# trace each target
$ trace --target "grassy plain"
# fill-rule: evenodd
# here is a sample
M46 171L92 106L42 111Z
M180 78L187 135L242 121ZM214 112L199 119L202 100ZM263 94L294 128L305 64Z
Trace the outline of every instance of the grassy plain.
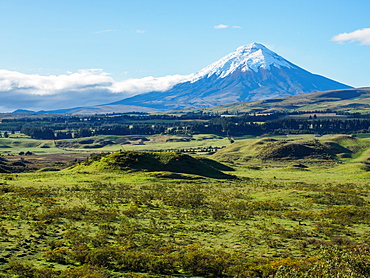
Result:
M0 138L0 155L14 155L20 152L25 152L29 151L36 154L57 154L64 153L87 152L117 151L122 149L129 150L154 150L177 149L186 149L207 147L211 146L216 147L223 147L229 145L229 140L225 137L210 134L188 135L153 135L145 136L141 135L135 136L119 136L111 135L88 137L64 140L41 140L33 139L18 133L7 138Z
M189 138L183 135L165 143L169 138L147 138L151 145L134 145L142 139L123 141L128 143L116 148L138 149L146 147L186 148L219 144L229 146L208 157L223 162L235 171L224 171L224 178L213 178L201 171L194 174L191 169L201 170L202 166L191 160L193 166L189 166L189 159L172 152L147 156L133 155L129 152L121 152L104 156L94 155L72 167L59 171L50 171L0 174L0 277L256 277L368 277L370 272L369 262L370 206L369 170L370 144L369 139L344 136L323 137L316 140L311 136L238 140L230 145L224 138L202 136ZM295 146L311 148L313 152L297 160L283 152L293 141ZM22 152L45 142L27 145L27 139L19 139ZM272 159L261 159L260 153L272 152ZM112 150L106 146L93 152ZM64 147L63 152L73 152L72 148ZM80 151L91 152L89 148L76 148ZM214 170L221 170L217 163L213 163ZM120 138L103 138L114 142Z

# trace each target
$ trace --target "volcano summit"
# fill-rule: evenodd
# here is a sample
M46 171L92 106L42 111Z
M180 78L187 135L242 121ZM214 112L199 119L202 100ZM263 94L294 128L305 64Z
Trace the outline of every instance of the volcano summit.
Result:
M261 44L253 43L248 45L239 47L233 52L208 66L196 73L189 75L189 78L182 82L165 91L155 91L130 97L117 102L111 103L111 105L131 105L164 110L191 108L201 108L237 102L250 101L275 98L306 93L321 91L343 89L347 89L351 87L319 75L313 74L293 64Z

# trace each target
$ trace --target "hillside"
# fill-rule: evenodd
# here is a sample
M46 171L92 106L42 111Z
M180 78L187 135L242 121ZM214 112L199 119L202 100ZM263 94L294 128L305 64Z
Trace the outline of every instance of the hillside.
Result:
M93 114L112 113L116 112L125 113L129 111L144 112L151 112L157 114L178 114L199 111L221 113L227 111L231 113L239 112L242 113L252 113L256 112L263 113L267 113L275 111L305 111L324 110L329 109L335 111L343 111L368 113L370 110L370 88L356 88L354 89L332 90L301 94L297 95L253 101L235 102L223 105L214 106L206 108L187 109L181 110L161 112L157 109L147 108L137 106L121 105L104 105L89 107L70 109L58 111L48 111L52 114L44 114L47 115L56 115L60 113L81 115L82 114L88 115ZM39 117L40 113L5 113L0 115L0 118L29 117Z
M293 95L275 98L269 98L261 100L251 101L235 102L229 101L229 104L215 106L204 108L177 110L176 113L188 112L191 111L222 112L226 111L231 112L240 112L255 113L253 112L267 113L273 111L305 111L324 110L329 109L335 111L362 112L366 113L370 111L370 88L356 88L354 89L347 89L323 91ZM124 112L130 111L134 106L117 105L104 105L93 107L88 107L77 109L72 109L64 112L70 114L90 114L101 113ZM141 107L137 106L133 111L139 111L159 113L159 109ZM173 111L169 111L164 113L173 113Z
M357 89L333 90L310 93L298 95L279 98L247 102L235 103L207 108L201 110L208 112L223 112L227 111L231 113L236 112L242 112L252 113L257 112L262 113L266 113L274 111L305 111L324 110L329 109L335 111L362 112L370 112L370 88L359 88Z
M224 162L236 162L243 163L247 162L256 163L265 163L269 161L285 163L308 163L312 164L319 163L323 163L329 165L333 165L333 163L340 162L344 159L357 159L358 161L366 163L368 156L366 151L370 148L370 142L366 139L360 139L349 136L338 136L327 139L275 139L269 138L248 140L236 142L212 155L212 158ZM364 157L360 157L364 152Z

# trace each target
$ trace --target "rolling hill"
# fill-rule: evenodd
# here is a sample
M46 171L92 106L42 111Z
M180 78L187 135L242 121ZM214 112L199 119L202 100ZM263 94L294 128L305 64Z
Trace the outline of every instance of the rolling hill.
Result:
M368 161L369 155L368 151L370 146L369 140L343 135L333 137L318 139L309 138L303 139L275 139L271 138L253 139L236 142L212 155L211 158L222 162L241 163L252 163L265 164L266 162L283 163L292 163L325 164L332 165L338 162L341 163L349 159L358 163L363 163L368 166Z
M208 112L223 112L227 111L232 112L245 112L252 113L256 112L263 113L268 113L274 111L305 111L324 110L329 109L335 111L362 112L370 112L370 88L360 88L356 89L334 90L310 93L298 95L279 98L247 102L235 103L203 109L201 110Z

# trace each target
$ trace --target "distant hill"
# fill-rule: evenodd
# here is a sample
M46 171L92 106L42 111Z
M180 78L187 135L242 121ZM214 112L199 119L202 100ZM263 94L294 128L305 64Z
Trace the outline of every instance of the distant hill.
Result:
M84 107L79 107L68 109L64 109L48 111L39 111L36 113L49 114L49 113L56 114L77 114L82 115L87 114L85 115L98 114L113 113L117 112L121 113L132 112L157 112L160 110L152 108L142 107L131 105L122 105L118 104L116 105L107 105ZM13 112L16 113L17 111Z
M290 111L294 110L299 111L309 111L330 109L334 111L363 112L370 112L370 88L360 88L358 89L334 90L310 93L286 97L271 99L248 102L235 103L203 109L201 110L211 112L223 112L227 111L232 112L245 112L254 113L252 112L266 113L274 111Z
M242 113L266 113L280 111L305 111L324 110L329 109L335 111L359 112L370 113L370 88L359 88L355 89L334 90L317 92L264 100L241 102L234 103L206 108L189 109L179 110L175 113L187 113L193 111L200 111L220 113L227 111L231 113L241 112ZM78 108L60 111L47 111L51 114L55 113L78 114L91 114L110 113L119 111L124 112L130 111L133 108L129 106L111 105L113 106L102 106ZM43 112L38 113L27 111L14 111L13 114L1 114L0 118L13 117L18 113L19 117L23 117L26 113L28 117L35 116ZM160 112L158 109L137 109L137 112ZM162 112L163 113L172 113L172 111Z
M18 109L13 112L14 113L35 113L35 111L28 110L22 109Z

